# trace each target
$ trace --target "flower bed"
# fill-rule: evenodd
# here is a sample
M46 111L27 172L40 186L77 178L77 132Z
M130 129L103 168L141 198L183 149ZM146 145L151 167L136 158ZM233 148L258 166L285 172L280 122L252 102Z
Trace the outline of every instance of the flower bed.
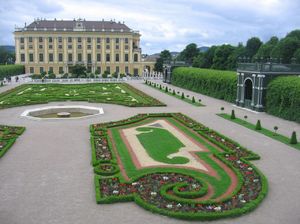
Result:
M182 114L178 113L167 114L142 114L117 122L110 122L101 124L91 125L91 138L94 170L95 172L95 179L96 197L97 203L111 203L121 201L134 201L144 208L153 212L181 219L198 220L210 220L241 215L256 208L266 195L268 188L267 181L262 173L249 163L249 159L259 159L259 156L241 146L230 139ZM114 148L113 143L116 144L113 134L110 134L111 130L118 127L130 127L144 122L148 119L169 119L175 123L178 122L183 126L182 130L187 129L185 133L197 136L205 139L212 145L210 146L219 148L219 151L212 150L214 157L224 164L236 174L238 182L235 188L221 197L216 197L217 188L222 188L222 178L225 176L219 175L220 182L212 182L209 176L198 171L193 171L186 168L165 168L159 167L137 170L135 174L130 176L129 181L124 177L124 173L131 173L126 168L131 159L126 157L121 146ZM217 173L221 174L217 167L215 167ZM109 146L103 150L103 145ZM205 160L203 156L200 158Z
M24 132L25 128L21 127L8 126L4 125L0 125L0 158L9 150L19 136Z

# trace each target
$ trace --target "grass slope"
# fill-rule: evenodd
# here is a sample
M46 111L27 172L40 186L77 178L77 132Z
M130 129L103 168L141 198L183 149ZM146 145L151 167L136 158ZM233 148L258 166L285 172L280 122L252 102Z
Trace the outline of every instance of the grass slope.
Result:
M235 123L243 126L247 128L262 134L269 137L273 139L281 142L287 145L297 149L300 150L300 143L294 144L290 144L290 138L274 132L265 128L260 129L262 130L257 130L255 129L256 125L248 122L239 118L231 119L231 116L228 114L223 113L217 115L227 120L231 121Z

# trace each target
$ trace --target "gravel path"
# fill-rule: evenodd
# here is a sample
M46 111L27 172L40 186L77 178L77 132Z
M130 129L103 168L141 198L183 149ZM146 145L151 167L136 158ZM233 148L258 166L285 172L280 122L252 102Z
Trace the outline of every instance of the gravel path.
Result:
M139 113L162 112L181 112L210 127L232 138L260 155L262 160L252 162L268 177L270 187L268 196L256 210L241 217L206 223L215 223L272 224L278 223L295 224L300 223L300 190L300 152L290 147L221 118L215 115L223 105L226 111L230 111L234 107L228 103L197 94L192 94L201 98L206 107L196 107L160 92L139 82L131 82L131 84L167 104L167 107L147 108L130 108L122 106L105 104L92 104L76 102L52 103L47 105L75 105L73 104L100 106L104 108L104 115L87 119L54 121L33 121L19 116L26 109L40 107L37 105L0 110L0 124L26 126L26 130L11 149L0 160L0 224L34 224L49 223L53 224L110 223L129 223L133 224L162 223L190 223L151 213L132 203L119 203L108 205L96 205L91 162L88 128L90 124L113 120L118 120L132 116ZM279 132L290 136L293 129L300 133L300 125L270 116L264 113L257 114L252 112L236 109L236 115L247 115L250 122L260 119L265 127L271 128L276 124L279 128Z

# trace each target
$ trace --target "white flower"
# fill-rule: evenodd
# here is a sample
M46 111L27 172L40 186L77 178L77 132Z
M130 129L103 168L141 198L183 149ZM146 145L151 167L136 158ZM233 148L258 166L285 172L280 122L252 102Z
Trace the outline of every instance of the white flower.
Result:
M151 196L156 196L157 194L157 192L151 192Z
M114 194L119 194L119 191L118 190L114 190L113 193Z
M221 207L219 206L218 206L213 209L216 211L221 211Z
M170 209L174 207L173 206L172 204L168 204L166 207Z
M169 178L170 177L164 176L163 175L163 180L168 180Z

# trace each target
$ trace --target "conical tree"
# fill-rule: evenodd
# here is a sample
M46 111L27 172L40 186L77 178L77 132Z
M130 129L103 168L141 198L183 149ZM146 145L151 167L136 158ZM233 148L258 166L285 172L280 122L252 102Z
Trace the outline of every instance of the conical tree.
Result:
M166 85L165 90L166 94L168 91L168 87Z
M184 99L185 97L183 92L182 91L181 99Z
M298 143L296 133L297 132L293 131L290 141L290 144L297 144Z
M175 95L176 94L175 91L174 89L172 94Z
M256 129L257 130L261 130L262 129L260 120L258 120L256 124L255 130Z
M195 103L195 99L193 95L192 99L192 103Z
M235 119L236 117L235 116L235 112L236 111L232 110L231 115L231 119Z

